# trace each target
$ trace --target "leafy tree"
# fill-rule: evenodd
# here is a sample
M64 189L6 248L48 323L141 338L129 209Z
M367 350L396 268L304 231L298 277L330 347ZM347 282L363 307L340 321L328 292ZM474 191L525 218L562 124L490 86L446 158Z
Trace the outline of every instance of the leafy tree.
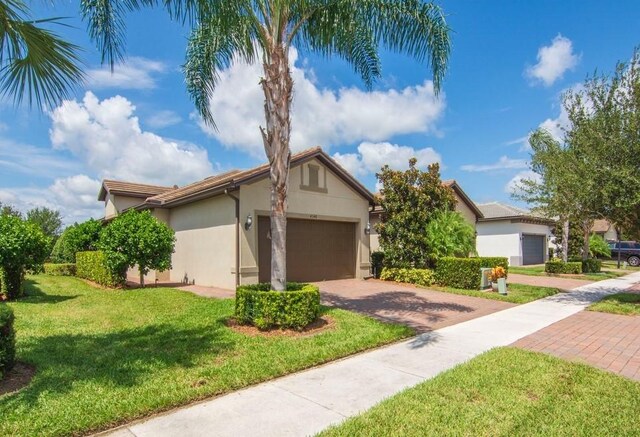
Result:
M189 22L192 26L184 69L187 89L204 121L215 127L209 100L218 82L221 71L237 60L263 63L264 76L260 82L265 98L265 126L261 130L265 150L270 166L271 192L271 285L274 290L284 291L286 287L286 219L291 127L290 112L294 86L290 71L289 50L292 45L327 57L336 56L347 61L369 86L381 75L379 46L395 52L405 53L430 65L434 78L434 88L438 93L446 69L450 48L449 29L439 6L419 0L272 0L184 1L162 2L143 0L134 2L106 0L98 2L82 1L83 14L89 22L90 34L97 41L104 58L111 63L121 57L125 31L123 19L125 12L145 6L163 5L173 18Z
M592 194L600 199L600 215L621 228L638 226L640 198L640 121L640 51L636 48L629 63L618 62L612 75L602 74L593 76L587 79L582 87L567 93L564 104L567 110L572 127L567 133L568 141L578 148L584 161L593 162L589 185L596 189Z
M409 169L404 171L395 171L385 165L377 175L378 180L382 185L380 203L384 210L381 221L377 226L381 248L385 253L385 265L392 267L410 267L423 268L432 257L432 249L426 230L429 223L439 211L455 209L456 200L452 189L443 185L440 176L438 163L429 166L426 172L416 168L417 159L413 158L409 161Z
M49 239L38 226L13 215L1 215L0 220L0 300L19 298L23 292L23 282L26 269L37 269L44 261L48 253L47 249L50 243Z
M426 227L426 242L429 248L430 254L433 259L450 256L461 257L467 257L471 254L476 253L476 240L475 229L464 218L458 211L443 210L435 213L429 222Z
M26 220L39 226L48 237L52 238L56 238L60 235L62 227L62 221L60 211L50 209L45 207L38 207L28 211L26 215Z
M159 221L148 211L139 212L134 210L130 210L116 217L102 232L99 245L104 254L108 268L115 273L137 265L140 273L140 284L144 288L144 276L152 269L163 271L171 268L171 256L174 250L175 239L173 230L165 224Z
M565 233L562 226L556 226L553 231L556 244L560 247L558 251L559 255L564 259L580 257L582 256L583 243L582 228L579 222L572 221L569 223L568 236L568 240L566 246L564 245Z
M76 263L76 253L82 251L90 251L98 249L98 244L103 227L100 221L94 219L90 219L82 223L69 226L56 241L51 254L51 261L57 263Z
M22 213L10 204L4 204L0 201L0 216L10 215L13 216L22 218Z
M51 31L40 26L44 24L63 24L59 18L33 19L29 9L23 0L0 0L0 94L12 97L16 104L20 104L26 96L29 106L55 106L66 96L74 85L82 81L83 74L79 66L78 47L65 41Z
M590 238L590 255L593 257L602 257L611 258L611 250L609 246L605 240L599 235L593 234Z

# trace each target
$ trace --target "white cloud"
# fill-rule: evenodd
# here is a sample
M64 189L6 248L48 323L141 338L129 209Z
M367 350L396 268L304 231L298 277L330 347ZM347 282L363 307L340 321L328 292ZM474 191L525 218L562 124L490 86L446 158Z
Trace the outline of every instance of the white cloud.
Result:
M367 92L354 87L345 87L336 91L318 88L312 70L296 65L297 53L293 48L290 54L292 76L295 83L292 116L291 148L295 151L317 145L328 146L363 141L379 142L400 134L437 132L434 125L445 109L444 97L435 98L432 81L398 90L375 91ZM220 81L210 101L210 106L219 130L217 131L200 121L201 128L209 135L215 138L227 147L240 149L260 158L264 153L259 127L264 124L263 104L264 100L259 81L263 73L260 63L250 65L238 62L220 73Z
M138 118L134 116L135 106L124 97L118 96L100 101L93 93L87 92L82 101L68 100L51 113L52 125L50 136L54 148L68 150L83 162L101 178L115 178L138 182L144 182L169 185L187 183L210 175L214 172L206 150L195 145L168 139L150 132L142 131Z
M540 176L536 173L530 170L525 170L527 171L522 171L517 174L506 184L504 188L506 193L514 193L518 191L518 188L522 181L522 180L527 179L529 180L540 181Z
M142 89L152 89L156 87L156 81L154 74L166 71L166 67L164 63L141 57L130 57L125 62L115 65L113 71L108 65L98 69L91 69L87 71L88 82L88 86L94 89L101 88Z
M55 177L65 173L78 170L79 164L56 154L51 149L24 144L7 139L0 138L0 168L4 168L19 172L31 176L36 175L42 177Z
M332 156L341 165L352 174L356 176L379 172L384 165L389 165L391 169L399 170L408 168L408 161L415 156L418 167L424 169L430 164L437 162L441 163L441 156L432 148L415 149L411 147L383 142L377 143L367 142L363 142L357 147L358 153L350 153L344 154L336 153Z
M528 167L527 161L523 159L515 159L502 156L496 163L490 164L469 164L461 166L462 170L470 172L483 172L506 169L522 169Z
M103 216L103 205L97 201L97 196L100 186L100 182L85 175L80 174L70 177L55 179L52 185L46 188L33 188L29 187L0 189L0 202L5 202L14 206L23 212L36 207L45 207L60 211L64 224L70 224L77 221L83 221L90 217L97 218Z
M159 129L177 124L181 122L182 118L176 112L169 110L161 110L150 116L146 120L146 124L153 128Z
M581 57L573 52L573 46L571 40L559 34L552 41L551 45L542 47L538 50L537 59L537 64L527 67L525 74L535 83L541 83L546 86L550 86L563 76L566 71L574 69Z

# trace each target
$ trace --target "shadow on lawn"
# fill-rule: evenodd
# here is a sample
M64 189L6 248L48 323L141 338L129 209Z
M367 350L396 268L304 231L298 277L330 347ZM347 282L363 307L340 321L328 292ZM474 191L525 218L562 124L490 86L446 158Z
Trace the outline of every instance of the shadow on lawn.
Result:
M171 325L160 324L108 333L92 335L57 335L35 338L21 344L21 358L36 365L37 373L30 386L15 395L17 399L30 404L37 403L41 393L46 392L64 393L72 390L75 384L95 383L95 387L114 385L128 387L133 387L140 383L146 376L164 369L192 367L201 356L206 355L214 357L233 347L234 343L231 335L220 325L207 325L196 328L181 329Z
M19 302L24 303L38 304L43 303L54 304L77 298L80 295L54 295L43 292L41 288L37 286L38 282L27 278L24 282L24 296L19 299Z

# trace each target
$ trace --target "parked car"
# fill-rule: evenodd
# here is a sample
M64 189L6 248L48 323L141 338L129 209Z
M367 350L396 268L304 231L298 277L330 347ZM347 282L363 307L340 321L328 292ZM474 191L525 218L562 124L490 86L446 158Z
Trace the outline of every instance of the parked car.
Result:
M620 257L622 261L626 261L628 265L636 267L640 266L640 243L633 241L620 241L619 243L615 241L611 241L608 243L611 250L611 258L615 260L618 259L618 253L620 253Z

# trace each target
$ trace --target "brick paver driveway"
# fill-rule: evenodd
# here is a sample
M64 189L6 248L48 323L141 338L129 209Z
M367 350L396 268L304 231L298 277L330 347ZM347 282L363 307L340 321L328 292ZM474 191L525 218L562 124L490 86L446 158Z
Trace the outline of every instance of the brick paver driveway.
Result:
M342 308L366 314L382 320L405 324L410 326L421 332L428 331L451 325L499 311L514 306L514 304L498 301L433 291L386 281L349 279L319 282L323 304Z
M509 273L508 278L508 282L521 284L557 288L566 291L570 290L574 288L593 283L594 281L551 276L535 276L512 273Z
M629 316L587 311L583 311L577 314L553 324L516 342L514 346L555 355L561 358L579 361L640 381L640 316Z

